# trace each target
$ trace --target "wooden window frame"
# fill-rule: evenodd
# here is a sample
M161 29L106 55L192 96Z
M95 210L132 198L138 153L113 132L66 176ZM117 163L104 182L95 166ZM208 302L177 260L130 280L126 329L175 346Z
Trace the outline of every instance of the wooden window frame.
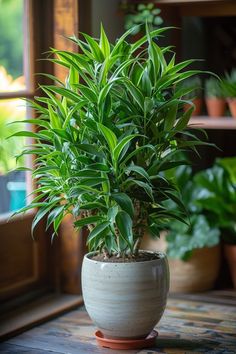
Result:
M50 244L50 235L44 231L45 242L39 251L42 258L42 262L44 262L44 253L50 252L50 269L44 269L49 275L49 282L45 287L45 293L43 290L37 291L37 287L32 293L32 296L28 293L28 288L27 284L22 284L26 294L25 299L12 301L13 305L9 307L9 311L0 317L0 338L3 339L16 334L30 327L76 306L82 303L80 276L83 256L85 252L85 235L77 235L74 230L71 218L68 216L63 221L59 231L59 236L53 244L52 250ZM42 53L47 51L51 46L63 50L76 50L76 48L64 38L68 35L78 34L78 23L79 17L78 12L79 0L43 0L39 1L27 0L28 6L26 11L30 25L31 40L34 44L34 48L30 50L30 61L35 64L31 68L31 78L33 73L42 72L51 73L60 78L63 78L65 74L61 67L54 67L49 61L37 61L38 58L42 58ZM0 94L0 99L7 99L19 97L21 95L27 98L32 98L35 94L36 86L33 84L31 88L21 92L8 92ZM20 232L20 225L22 218L16 218L5 227L13 233L15 227ZM31 222L35 213L32 212L27 214L26 218L27 222ZM41 76L40 83L43 84L47 83L47 78ZM4 227L6 219L3 216L0 221L0 225ZM41 234L46 222L42 222L39 226ZM35 265L35 274L39 271ZM17 308L20 304L20 313ZM25 65L29 65L26 60ZM51 290L51 295L47 292ZM65 293L73 295L64 295ZM24 314L21 312L24 308ZM37 299L32 302L33 298Z

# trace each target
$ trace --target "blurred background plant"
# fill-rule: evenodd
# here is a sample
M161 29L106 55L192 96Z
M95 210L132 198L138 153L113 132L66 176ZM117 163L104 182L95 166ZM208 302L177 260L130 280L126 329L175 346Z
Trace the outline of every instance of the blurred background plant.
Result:
M195 201L199 192L199 187L194 178L192 168L189 166L180 166L168 172L168 177L172 177L173 183L175 183L181 191L182 196L182 200L189 215L189 223L184 224L177 220L168 222L165 228L168 232L166 237L167 245L167 254L172 258L186 260L190 259L195 249L200 249L206 247L213 247L220 243L220 232L217 226L210 225L209 221L203 213L203 209L200 205L195 203ZM176 206L174 202L170 200L169 207L174 210Z
M209 290L213 288L218 276L220 267L220 231L217 225L213 226L201 206L195 201L199 192L199 186L194 178L193 169L189 166L179 166L164 173L163 177L171 178L172 182L181 190L182 201L188 213L189 217L185 224L178 220L170 221L163 225L163 230L160 239L149 242L146 237L145 248L153 250L161 250L166 252L168 256L170 271L170 292L192 292ZM167 201L163 202L168 205L169 210L176 210L176 205L174 201Z
M196 203L203 209L205 214L210 222L211 225L220 229L221 233L221 238L223 245L224 255L227 261L230 270L232 282L235 289L236 289L236 157L227 157L225 158L217 159L212 167L202 171L195 175L195 180L199 187L199 192L196 199Z
M23 45L23 27L21 32L19 30L19 26L14 25L22 23L23 11L22 1L16 0L0 0L0 63L14 79L22 75L23 69ZM1 85L1 78L0 83Z
M184 100L192 102L193 105L194 103L194 110L192 114L192 116L197 116L201 115L202 107L202 82L200 77L196 75L194 76L186 79L183 85L182 85L184 90L186 90L186 92L183 97ZM183 107L185 111L188 110L190 103L186 102Z
M138 34L142 30L136 25L141 25L147 23L155 28L163 24L163 20L161 16L160 17L161 10L155 6L159 1L151 1L143 3L136 2L136 3L132 2L128 0L122 0L120 6L121 10L125 13L124 20L124 26L125 30L128 30L134 26L135 26L132 35Z
M205 100L207 111L209 117L220 117L224 116L226 106L226 102L224 96L224 94L222 88L222 82L221 80L217 78L212 76L205 80Z
M236 68L234 68L230 73L226 73L221 85L222 87L223 93L226 98L235 98L236 96Z
M225 158L217 159L212 167L205 170L201 171L195 175L194 180L198 186L198 191L196 197L196 204L201 207L211 224L220 228L222 241L231 244L236 244L236 157L227 157Z

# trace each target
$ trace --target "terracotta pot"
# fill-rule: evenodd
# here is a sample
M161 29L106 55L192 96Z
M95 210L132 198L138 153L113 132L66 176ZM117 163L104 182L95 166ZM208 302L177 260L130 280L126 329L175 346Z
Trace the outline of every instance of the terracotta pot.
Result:
M193 110L192 116L197 116L201 115L202 107L202 99L200 98L196 98L191 101L194 103L195 107L194 112ZM185 112L188 108L189 110L190 105L188 104L184 104L184 107L183 108Z
M221 256L219 245L209 248L203 248L194 250L192 257L188 261L184 261L177 259L171 259L168 257L170 272L170 292L177 293L188 293L205 291L213 288L219 272ZM147 248L146 249L166 251L167 245L165 239L165 235L162 235L160 239L154 240L147 236L144 238L142 246Z
M231 277L233 284L234 289L236 289L236 245L231 245L225 244L224 247L224 254L230 269Z
M209 97L205 99L208 115L210 117L220 117L224 116L226 104L226 102L224 99L220 98L213 97Z
M159 259L142 262L122 263L113 263L101 262L90 259L94 253L89 253L84 257L82 269L82 288L85 306L89 315L95 324L106 338L123 339L144 338L149 334L160 319L165 309L169 287L169 272L167 258L164 253L160 253Z
M231 114L233 118L236 118L236 98L228 98L227 100L230 111Z

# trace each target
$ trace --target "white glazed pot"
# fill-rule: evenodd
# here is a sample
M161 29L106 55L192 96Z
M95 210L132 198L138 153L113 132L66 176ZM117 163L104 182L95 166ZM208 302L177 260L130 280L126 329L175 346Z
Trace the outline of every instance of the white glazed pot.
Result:
M95 261L91 259L94 253L89 253L84 257L82 269L82 288L85 306L88 313L94 323L102 332L106 338L112 338L116 339L121 338L126 339L146 337L159 321L165 309L169 287L169 269L166 254L157 252L159 253L159 259L141 262L123 263L112 263Z

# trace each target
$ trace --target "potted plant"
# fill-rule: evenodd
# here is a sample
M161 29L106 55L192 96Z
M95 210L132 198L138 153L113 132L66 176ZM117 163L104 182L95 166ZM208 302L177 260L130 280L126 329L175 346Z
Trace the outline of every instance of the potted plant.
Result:
M145 23L147 23L155 28L156 28L163 24L163 20L160 15L161 11L156 5L157 1L151 1L147 3L133 3L128 0L122 0L120 6L122 10L125 14L124 21L124 26L125 30L133 29L132 36L136 36L137 34L141 34L142 30L144 26L136 26L138 25L142 25Z
M227 73L222 81L222 84L221 84L224 95L226 98L230 111L231 114L233 118L236 118L236 69L233 69L230 74Z
M159 240L153 240L149 237L144 237L143 245L146 249L153 250L158 249L167 253L170 270L170 291L176 293L187 293L204 291L212 289L217 278L220 265L220 232L218 227L210 225L200 206L196 205L195 201L199 192L199 187L194 179L192 170L190 166L180 166L167 172L168 174L181 191L183 202L188 211L189 219L189 224L185 224L178 220L173 220L164 225L162 234ZM175 210L176 204L172 201L167 201L170 210Z
M220 228L221 232L221 237L224 247L225 256L230 268L231 276L234 288L236 288L236 223L235 219L236 209L236 157L231 157L229 158L225 158L217 159L213 167L198 173L195 177L200 189L196 201L205 211L208 215L208 219L211 219L211 224Z
M205 99L208 115L210 117L220 117L224 116L225 108L226 104L223 93L220 81L217 78L213 77L209 77L205 82Z
M183 90L177 85L197 72L193 70L181 71L191 64L191 60L176 64L172 49L159 47L154 39L167 29L150 30L146 25L146 34L134 44L125 41L133 29L128 31L114 44L110 44L102 26L99 40L83 34L83 39L71 38L80 47L80 54L52 49L52 61L67 68L69 72L65 84L55 78L58 85L41 86L46 97L37 97L29 104L41 114L39 118L25 121L30 124L36 124L42 128L36 132L20 131L15 136L30 136L36 141L21 153L36 155L35 167L32 171L33 179L37 180L36 196L32 203L18 212L25 212L32 208L39 208L32 225L32 229L47 214L47 227L54 226L53 238L57 234L60 223L66 214L74 215L74 228L88 227L89 231L87 242L90 251L84 258L82 270L82 286L85 305L92 319L100 330L97 334L103 340L114 339L106 347L115 343L120 346L119 338L126 339L124 346L136 337L135 345L139 345L150 332L162 316L165 307L169 285L169 276L167 259L164 253L139 250L141 241L146 230L157 235L162 221L171 218L177 218L184 221L185 209L178 191L172 182L162 176L162 171L187 163L182 159L174 159L175 154L184 149L193 149L203 142L187 129L193 106L183 113ZM179 207L177 211L169 210L162 202L169 199L175 201Z
M200 76L196 75L186 79L183 84L183 89L184 87L187 91L184 96L184 98L186 101L183 107L185 111L189 109L189 108L192 104L194 105L194 109L192 113L192 116L197 116L201 115L202 107L202 96L201 81Z

